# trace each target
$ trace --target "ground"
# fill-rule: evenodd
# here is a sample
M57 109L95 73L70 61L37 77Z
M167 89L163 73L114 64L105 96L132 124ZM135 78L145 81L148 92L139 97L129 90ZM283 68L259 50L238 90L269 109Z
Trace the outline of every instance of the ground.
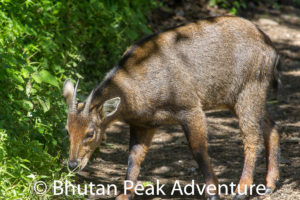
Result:
M258 199L289 200L300 199L300 86L300 10L286 6L278 10L261 10L253 15L245 15L261 28L271 38L281 55L282 67L281 77L282 85L277 95L271 92L267 105L269 113L278 125L281 137L280 179L277 189L273 194L266 196L253 195L249 199L254 200ZM151 147L142 166L139 180L143 183L147 182L156 183L157 178L165 185L167 196L137 196L136 199L206 199L202 196L182 196L178 193L173 196L169 196L175 180L179 180L182 185L190 183L194 179L199 185L204 183L203 176L197 171L198 167L193 159L180 126L166 126L160 128L155 136ZM240 177L243 165L243 148L236 118L229 111L207 112L208 128L209 154L220 183L224 184L237 183ZM127 167L129 132L127 125L117 122L107 132L108 138L106 144L102 145L88 165L79 175L79 180L87 182L91 181L96 184L115 184L121 189ZM195 8L178 8L173 16L169 13L154 13L151 22L156 30L191 20L190 18L185 16L185 12ZM263 184L266 171L264 153L263 151L257 164L254 184ZM88 199L114 199L115 195L89 196ZM223 196L222 199L231 199L232 196ZM214 15L216 11L211 10L209 14ZM165 19L158 19L164 15ZM196 18L203 17L199 14Z

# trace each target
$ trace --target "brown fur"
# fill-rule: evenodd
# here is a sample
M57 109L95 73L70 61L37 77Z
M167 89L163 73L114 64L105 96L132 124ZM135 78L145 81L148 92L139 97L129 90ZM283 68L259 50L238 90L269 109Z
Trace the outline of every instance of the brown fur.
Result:
M236 17L215 17L182 26L154 35L132 46L124 55L119 65L114 68L95 91L90 108L92 116L100 116L99 128L102 134L112 121L120 120L129 124L131 137L129 163L126 179L136 182L139 172L140 165L151 143L152 137L157 127L164 124L178 124L182 126L188 140L192 152L205 178L206 184L218 184L217 180L210 163L210 159L207 152L206 127L204 111L219 108L228 108L238 116L244 146L245 158L243 172L239 183L242 192L245 185L252 185L255 163L264 138L267 151L268 171L266 178L266 184L272 191L275 187L275 182L279 176L278 163L279 137L274 124L267 116L265 105L267 88L274 75L274 70L277 54L270 40L265 34L249 21ZM115 113L108 117L101 117L101 107L104 102L114 97L120 97L121 102ZM75 140L82 140L85 129L74 124L78 123L77 118L72 122L76 128L71 134L71 148L75 148ZM130 199L131 195L120 195L118 199Z

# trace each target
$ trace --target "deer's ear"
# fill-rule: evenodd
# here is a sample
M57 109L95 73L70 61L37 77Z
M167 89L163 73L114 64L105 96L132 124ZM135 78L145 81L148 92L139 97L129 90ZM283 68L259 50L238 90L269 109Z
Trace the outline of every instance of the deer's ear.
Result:
M117 97L113 98L109 100L105 101L102 107L101 115L102 119L106 118L107 117L112 116L117 110L119 106L121 101L120 97Z
M63 95L65 99L68 106L70 107L71 103L72 103L72 99L74 91L74 86L71 80L72 79L68 79L64 82L63 91Z

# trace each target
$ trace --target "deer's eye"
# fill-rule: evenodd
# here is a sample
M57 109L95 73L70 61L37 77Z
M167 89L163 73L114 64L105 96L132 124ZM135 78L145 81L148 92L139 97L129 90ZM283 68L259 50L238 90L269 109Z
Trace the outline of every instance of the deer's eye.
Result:
M91 131L87 133L86 138L92 138L94 135L94 131Z

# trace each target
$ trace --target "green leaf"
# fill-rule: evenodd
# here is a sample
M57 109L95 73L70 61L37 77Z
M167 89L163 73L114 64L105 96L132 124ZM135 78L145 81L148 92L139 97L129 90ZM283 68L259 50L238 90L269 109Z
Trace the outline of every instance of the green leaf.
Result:
M137 33L129 29L127 32L128 36L131 40L135 40L138 36Z
M46 70L43 70L38 73L36 73L32 74L32 78L38 83L40 84L40 83L44 82L54 86L59 87L58 81L57 81L56 77L51 74L51 73Z
M216 0L210 0L209 2L209 6L212 7L216 5L217 5L217 4Z
M27 177L32 179L35 180L36 178L37 177L33 174L28 175Z
M30 170L27 166L23 164L19 164L22 168L27 169L29 172Z
M16 88L21 91L23 91L24 90L23 86L19 85L16 85Z
M147 182L143 182L142 185L145 187L149 186L154 185L151 181L145 181Z
M234 15L237 14L237 9L233 7L230 12Z
M40 75L40 77L42 81L50 84L54 86L59 87L58 81L57 81L55 76L54 76L49 72L47 70L43 70L39 73Z
M37 98L39 102L42 107L44 112L46 112L50 110L50 102L49 98L47 99L45 100L47 101L43 101L39 96Z
M37 82L38 84L42 83L42 80L39 74L40 73L36 73L32 74L32 76L33 80Z
M29 73L27 69L28 68L22 68L21 70L21 74L24 78L28 78L29 77Z
M276 100L271 100L266 102L268 103L266 104L276 104L280 101Z
M33 105L30 101L26 100L21 100L23 101L18 101L24 106L22 107L28 111L33 109Z

